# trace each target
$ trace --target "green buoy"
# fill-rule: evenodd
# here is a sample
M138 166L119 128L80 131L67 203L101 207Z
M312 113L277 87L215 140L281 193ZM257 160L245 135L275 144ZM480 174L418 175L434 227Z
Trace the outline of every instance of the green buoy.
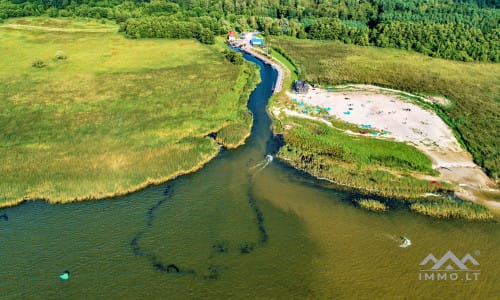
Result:
M59 276L60 279L63 280L69 280L70 274L70 272L66 270L67 271L65 271L61 274Z

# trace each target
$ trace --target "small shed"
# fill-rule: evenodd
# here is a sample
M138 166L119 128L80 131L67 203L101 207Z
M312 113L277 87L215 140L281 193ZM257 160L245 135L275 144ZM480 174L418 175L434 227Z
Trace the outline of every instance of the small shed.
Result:
M255 37L250 40L250 44L253 46L260 46L264 45L264 43L263 39L259 38L255 38Z
M300 80L296 80L294 84L294 89L296 93L299 93L304 94L308 92L309 88L309 84L307 82Z

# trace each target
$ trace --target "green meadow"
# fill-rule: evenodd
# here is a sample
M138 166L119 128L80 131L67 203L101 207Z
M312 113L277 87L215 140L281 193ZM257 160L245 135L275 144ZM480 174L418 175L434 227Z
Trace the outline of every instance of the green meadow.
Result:
M476 162L483 167L491 178L497 179L500 174L500 117L500 64L488 63L466 63L433 58L413 52L400 50L348 45L333 41L319 41L271 38L273 45L286 54L301 71L301 76L308 81L319 84L364 83L390 87L424 95L443 96L451 100L450 105L434 105L434 109L454 130L457 136L472 154Z
M195 170L217 154L219 146L208 134L224 130L218 142L232 146L240 144L248 134L252 118L248 114L246 99L258 80L255 68L245 64L238 66L231 64L223 58L221 43L211 46L203 45L193 40L130 40L110 29L111 25L91 23L86 28L83 22L37 18L31 19L14 19L0 26L0 195L0 206L12 205L27 199L44 199L54 202L64 202L121 195L153 183L159 183L180 174ZM64 51L65 59L55 59L57 51ZM44 66L39 68L32 66L35 61L42 61ZM105 28L104 32L95 32L96 28ZM17 29L16 24L26 26Z

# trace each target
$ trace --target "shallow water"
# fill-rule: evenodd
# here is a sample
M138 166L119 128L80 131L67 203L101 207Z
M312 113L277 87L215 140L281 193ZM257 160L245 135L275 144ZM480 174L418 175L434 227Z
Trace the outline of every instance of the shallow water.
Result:
M381 215L366 212L353 206L350 200L358 195L331 189L328 185L290 168L275 160L266 166L266 154L276 149L269 130L270 121L264 111L276 73L268 66L260 64L263 81L253 93L249 105L255 119L251 137L245 146L222 153L198 172L119 198L54 206L38 200L0 211L8 215L8 220L0 220L0 299L57 299L61 298L112 299L199 299L244 298L248 299L347 298L494 299L500 295L500 251L500 231L498 223L473 223L458 221L442 221L416 215L402 209ZM419 280L420 262L431 252L438 259L451 249L460 259L469 252L480 264L479 280L468 280L463 276L456 280ZM411 239L412 245L407 248L399 248L403 234ZM71 271L70 281L64 282L57 277L65 270Z

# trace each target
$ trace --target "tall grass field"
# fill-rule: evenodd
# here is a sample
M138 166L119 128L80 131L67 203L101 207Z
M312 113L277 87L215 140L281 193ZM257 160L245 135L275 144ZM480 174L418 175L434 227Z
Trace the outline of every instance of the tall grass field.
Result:
M42 18L38 19L14 19L0 26L0 154L0 206L12 205L27 199L45 199L55 203L107 197L127 193L151 183L159 183L180 174L194 170L217 154L219 146L208 134L224 129L222 143L239 144L248 134L251 122L245 97L254 88L257 76L254 68L246 64L237 67L224 59L220 45L206 46L192 40L129 40L120 35L107 24L86 23Z
M458 137L472 154L476 163L483 167L491 178L498 180L500 171L500 64L488 63L466 63L433 58L408 51L349 45L333 41L318 41L274 38L270 41L301 69L301 76L309 82L322 84L359 83L375 84L427 95L443 96L451 100L450 105L434 105L437 112L454 130Z

